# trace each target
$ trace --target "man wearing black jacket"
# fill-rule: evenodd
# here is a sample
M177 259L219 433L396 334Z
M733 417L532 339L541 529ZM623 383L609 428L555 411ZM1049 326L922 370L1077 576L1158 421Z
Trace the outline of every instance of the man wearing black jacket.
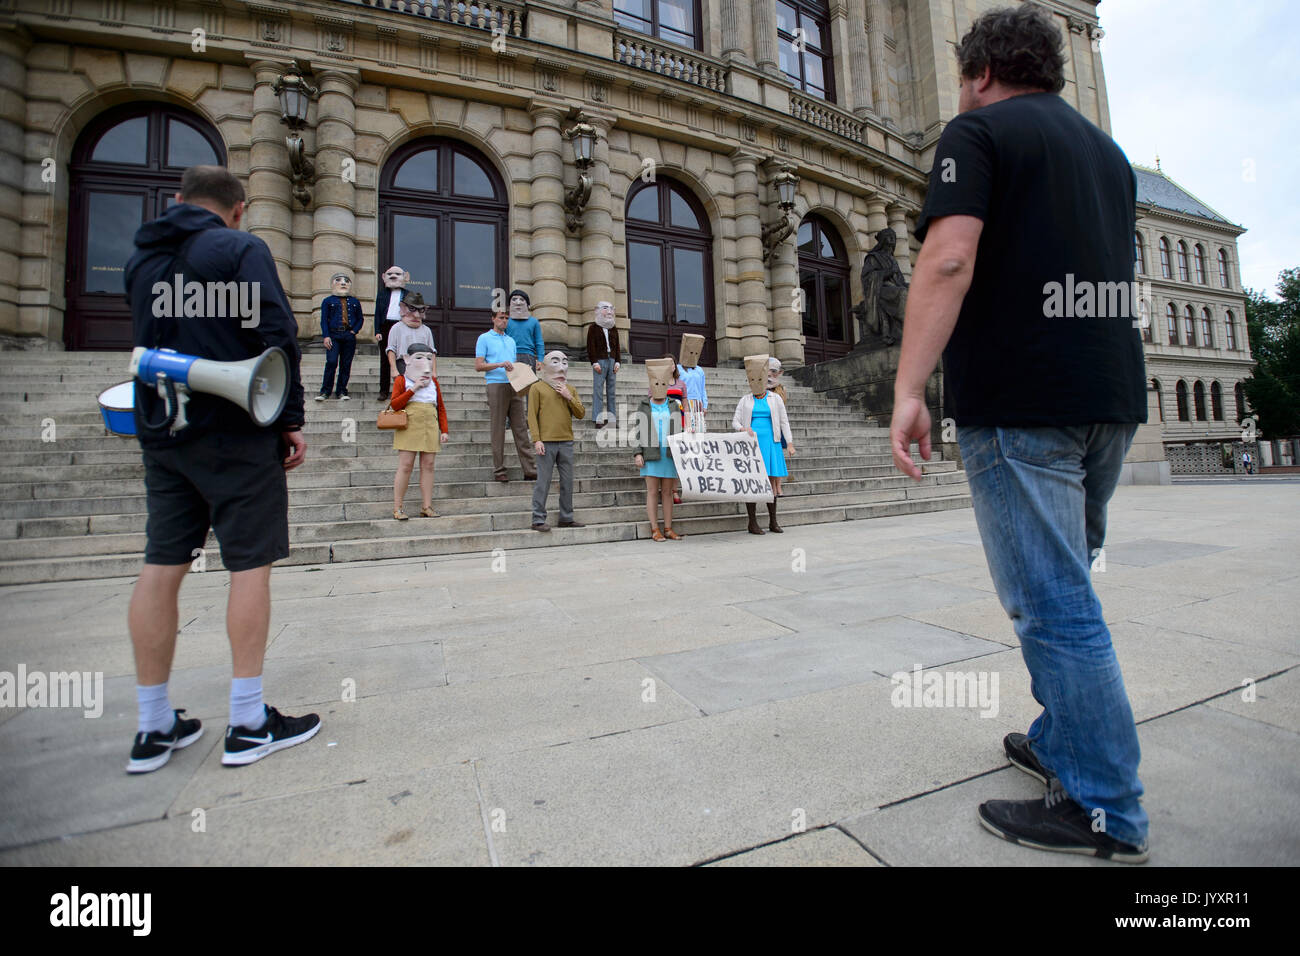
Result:
M136 232L136 250L125 269L126 294L133 313L134 345L167 349L216 361L239 361L260 355L267 347L280 347L288 357L292 383L281 417L269 428L258 427L241 407L214 395L194 392L187 405L188 426L176 432L149 427L161 418L157 389L136 382L136 420L145 468L148 518L145 562L130 602L129 623L136 658L139 723L127 770L134 774L156 770L202 734L200 723L171 708L167 690L178 625L178 592L194 557L201 553L210 525L217 535L224 565L231 572L227 624L232 653L231 717L225 740L224 765L243 765L310 738L319 730L319 716L287 717L262 703L261 676L269 623L271 563L289 555L286 472L303 463L307 446L301 435L304 415L296 323L265 242L238 229L245 207L243 186L222 167L200 166L185 170L177 204ZM248 316L175 315L164 300L174 283L235 283L240 302L257 303Z

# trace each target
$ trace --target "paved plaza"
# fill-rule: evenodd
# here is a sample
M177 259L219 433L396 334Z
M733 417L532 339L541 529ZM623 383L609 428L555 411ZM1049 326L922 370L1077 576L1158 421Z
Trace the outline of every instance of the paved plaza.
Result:
M887 865L1117 866L1100 860L1017 848L983 831L974 812L982 799L1036 797L1042 786L1006 763L1002 735L1025 730L1037 712L1012 627L994 597L971 509L786 529L785 535L716 534L663 543L638 541L276 570L266 700L286 713L320 712L324 727L314 740L241 769L220 765L229 683L229 650L224 634L225 573L193 573L185 584L171 702L204 722L205 736L154 774L124 774L136 717L126 613L132 578L0 589L0 671L103 671L105 706L98 720L73 709L0 708L0 864ZM1153 865L1300 865L1300 645L1294 600L1300 591L1300 487L1294 482L1248 482L1121 488L1113 502L1104 565L1094 572L1139 725ZM991 696L959 706L923 706L890 680L919 666L942 675L973 672Z

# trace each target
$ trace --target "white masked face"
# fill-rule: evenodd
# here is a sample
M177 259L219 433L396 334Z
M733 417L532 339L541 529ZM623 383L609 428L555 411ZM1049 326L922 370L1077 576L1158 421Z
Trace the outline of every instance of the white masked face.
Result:
M509 309L509 314L511 318L520 319L527 318L529 313L529 308L525 299L520 296L514 296L510 298Z
M422 377L427 376L431 377L433 362L433 353L421 351L405 356L405 370L404 375L408 382L416 382Z
M767 384L769 389L773 388L778 384L780 376L782 372L779 361L770 358L768 365Z
M332 291L335 296L342 297L346 297L350 295L351 283L351 279L344 275L339 274L332 277L331 284Z
M600 302L596 305L595 312L595 321L598 326L605 329L611 329L614 325L614 309L612 304L608 302Z
M409 279L409 274L404 271L401 267L393 266L383 273L383 281L386 288L393 289L403 288Z
M568 363L567 357L561 351L553 351L546 354L541 366L541 376L549 385L556 386L566 383Z

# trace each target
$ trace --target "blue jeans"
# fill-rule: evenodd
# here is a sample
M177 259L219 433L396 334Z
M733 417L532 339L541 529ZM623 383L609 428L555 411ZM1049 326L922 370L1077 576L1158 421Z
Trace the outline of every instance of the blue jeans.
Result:
M611 418L615 416L616 374L614 370L614 360L610 357L593 364L600 364L600 371L593 371L593 397L592 422L602 422L602 415L606 409Z
M1108 835L1125 843L1140 844L1147 839L1148 817L1138 801L1143 789L1137 775L1140 751L1134 720L1113 646L1091 579L1091 558L1104 542L1107 504L1113 493L1137 425L1105 424L1089 426L1021 428L958 427L958 439L988 564L1001 604L1012 620L1031 679L1031 691L1043 710L1027 731L1031 748L1042 764L1058 776L1066 793L1099 821Z
M355 335L334 333L330 336L333 347L326 352L326 364L320 394L329 395L334 386L336 367L338 371L337 395L347 394L351 366L356 347Z

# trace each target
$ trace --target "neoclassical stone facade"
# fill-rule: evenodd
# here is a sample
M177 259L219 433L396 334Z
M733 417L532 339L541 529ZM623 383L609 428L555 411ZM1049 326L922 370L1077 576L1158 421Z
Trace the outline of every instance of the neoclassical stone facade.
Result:
M621 0L455 3L444 0L299 0L278 4L216 0L170 4L115 0L0 0L0 334L33 347L109 347L113 340L112 266L79 262L121 253L104 247L103 209L123 208L87 131L109 110L162 103L149 120L150 150L206 136L248 190L247 227L270 246L306 339L318 334L314 315L335 271L353 271L368 315L380 271L406 220L426 213L384 187L395 154L422 139L447 143L447 171L468 155L500 189L501 253L491 284L527 289L548 341L580 350L592 306L603 298L615 302L621 329L629 326L631 275L628 205L649 174L687 198L706 257L699 303L681 278L695 261L664 232L641 245L664 244L663 284L677 280L676 304L663 289L661 308L702 311L718 363L769 350L787 364L803 363L810 325L796 304L809 283L800 259L798 230L766 249L764 230L781 221L773 179L786 166L800 177L792 215L833 235L828 249L845 262L847 291L822 303L831 312L860 297L858 267L874 232L888 225L898 233L902 269L909 274L917 246L910 240L938 134L957 109L957 80L952 48L973 19L997 0L936 4L922 0L698 0L683 34L671 8L652 3L658 26L636 25ZM1068 42L1066 99L1105 129L1109 124L1094 1L1047 0ZM294 201L276 82L296 65L316 88L302 137L315 170L309 206ZM564 201L579 179L567 130L582 119L597 129L589 198L577 229L568 225ZM427 214L453 247L478 211L431 197ZM135 184L147 213L175 171L160 152L156 177ZM790 9L820 38L817 63L797 45L811 43L806 25L789 40ZM849 348L852 333L823 317L815 335L837 327ZM484 289L467 277L456 289Z
M1246 331L1245 298L1239 268L1237 237L1245 232L1158 170L1135 165L1138 182L1138 211L1135 241L1135 274L1149 294L1150 336L1144 336L1148 383L1158 398L1151 421L1160 421L1165 445L1199 442L1228 443L1242 440L1239 422L1248 412L1239 406L1241 383L1250 376L1254 364Z

